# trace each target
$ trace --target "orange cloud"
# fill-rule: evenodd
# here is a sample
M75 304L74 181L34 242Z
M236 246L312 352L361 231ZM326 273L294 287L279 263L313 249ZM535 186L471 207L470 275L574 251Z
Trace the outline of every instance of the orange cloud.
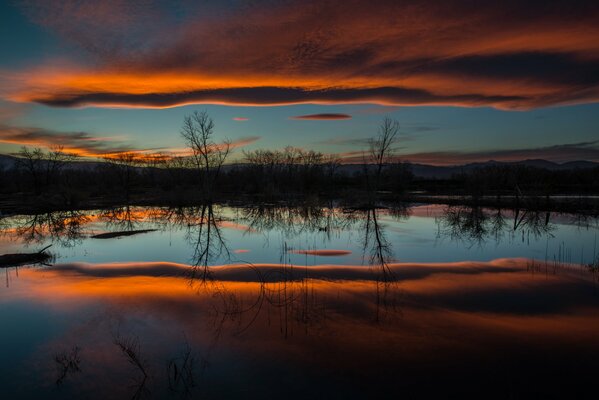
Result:
M6 143L26 146L45 147L51 147L58 146L62 147L65 152L87 157L98 157L110 154L129 152L145 152L149 150L137 150L124 144L121 138L115 137L106 137L94 136L85 132L61 132L53 131L41 128L19 127L0 125L0 143Z
M42 103L53 106L154 107L159 108L195 104L273 105L307 103L326 104L349 103L374 103L384 105L434 105L489 106L505 109L524 109L551 105L594 102L599 100L599 40L599 7L596 2L584 1L573 4L564 0L535 4L510 0L498 4L486 2L475 7L468 1L399 2L388 0L369 2L332 0L310 3L293 0L284 3L258 2L231 9L217 17L189 17L170 26L155 12L141 8L129 9L119 2L113 11L119 17L107 18L107 24L97 23L110 14L110 3L97 10L93 7L48 6L36 1L34 21L54 30L84 48L96 62L96 67L69 64L57 66L47 65L19 72L5 70L2 74L7 84L3 96L14 101ZM143 49L136 45L141 37L144 41Z
M62 147L63 151L81 157L116 159L127 157L135 161L146 162L150 161L157 162L165 161L173 157L191 155L190 150L183 148L168 148L140 149L129 146L119 137L110 137L94 136L86 132L61 132L38 128L0 125L0 143L6 143L25 146L52 148L56 146ZM250 136L231 141L229 145L231 149L243 147L259 140L260 136Z
M252 136L248 137L244 137L236 140L231 141L230 145L232 149L233 148L238 148L246 146L256 142L257 141L261 139L261 137L259 136Z

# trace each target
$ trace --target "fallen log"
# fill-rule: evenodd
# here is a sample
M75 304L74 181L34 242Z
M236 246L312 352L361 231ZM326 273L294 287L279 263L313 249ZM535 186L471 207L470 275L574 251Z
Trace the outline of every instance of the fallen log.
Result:
M52 245L50 245L37 252L33 253L20 253L0 255L0 268L6 268L23 265L30 264L37 264L42 263L49 260L52 256L45 251Z
M109 232L95 235L91 236L91 238L96 239L106 239L122 237L151 232L156 231L156 229L146 229L144 230L133 230L127 231Z

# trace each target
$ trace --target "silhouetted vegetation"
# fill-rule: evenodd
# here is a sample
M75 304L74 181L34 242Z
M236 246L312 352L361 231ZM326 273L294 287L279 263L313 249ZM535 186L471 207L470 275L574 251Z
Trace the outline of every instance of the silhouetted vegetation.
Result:
M61 172L67 161L72 161L74 156L64 152L61 147L56 147L45 151L39 148L29 149L26 147L22 147L18 154L17 163L17 168L22 171L28 177L34 193L38 195L46 188L53 184L60 185L64 183L61 179Z
M59 353L54 356L54 360L56 364L58 376L56 380L56 385L60 386L64 382L68 375L75 374L81 372L80 363L81 365L80 352L80 348L76 346L71 349L70 353L66 351Z
M278 151L256 150L245 154L246 163L223 166L209 192L214 199L226 199L247 195L273 199L291 196L341 198L368 199L375 186L380 193L378 197L426 200L430 196L452 196L487 205L499 204L527 207L553 207L566 200L555 200L551 196L564 195L593 195L599 193L599 169L553 171L521 166L506 166L485 168L462 174L443 180L427 180L414 178L407 163L396 163L388 165L379 172L377 167L370 166L353 168L351 174L341 168L337 159L318 153L288 147ZM0 194L4 206L16 205L39 209L67 209L110 205L116 203L181 205L199 203L206 193L198 189L203 186L201 174L185 165L184 159L176 158L164 162L159 167L146 165L142 162L136 166L115 161L92 164L73 162L57 169L41 184L35 174L19 165L2 172ZM575 197L567 202L579 201Z
M560 170L551 170L525 165L509 165L501 164L466 169L446 179L425 179L414 176L410 164L401 162L396 147L399 137L399 122L386 117L363 151L361 164L345 164L337 156L289 146L278 150L261 149L246 151L232 163L226 164L234 148L230 141L216 139L214 122L206 112L195 112L184 118L181 134L188 148L179 154L127 152L107 154L98 162L82 161L60 148L48 150L22 148L12 166L0 170L0 207L33 210L67 209L111 206L117 204L166 205L191 205L211 201L251 196L269 200L284 198L348 198L372 208L380 199L397 199L471 204L484 206L497 205L521 208L560 209L566 211L597 210L597 202L580 197L599 193L599 168ZM559 195L575 195L579 198L555 198Z
M555 226L551 222L551 213L529 209L523 210L519 209L505 210L500 208L492 209L475 206L468 207L460 206L448 206L440 216L435 219L438 226L438 236L465 243L471 246L475 244L480 245L488 239L500 240L502 235L507 234L514 236L518 233L523 241L529 238L537 238L550 235Z
M342 185L338 178L337 171L339 164L339 160L333 156L326 156L322 153L288 146L282 150L259 150L244 152L246 164L237 167L230 171L229 178L240 174L240 189L248 193L273 195L291 193L319 193L327 184L332 186L327 189L340 188Z
M559 170L553 170L525 165L500 165L486 166L455 174L447 179L427 180L421 179L414 182L415 187L433 194L448 194L467 195L477 199L485 196L500 196L529 197L533 196L542 199L548 196L564 194L589 195L599 193L599 168L578 168Z
M200 189L204 198L210 198L218 181L221 169L229 154L231 149L231 145L230 141L226 140L221 143L214 142L214 122L206 112L196 112L185 117L181 131L181 135L192 154L188 157L189 165L197 174L201 184Z
M191 397L193 389L198 386L196 370L202 365L194 354L189 344L186 342L183 350L179 356L170 360L169 361L167 367L168 387L171 392L180 394L182 398L187 398Z
M122 354L127 361L137 372L138 376L134 381L134 393L131 398L135 400L140 399L149 393L149 392L146 386L149 377L148 370L148 362L142 357L141 350L140 341L137 336L123 337L118 333L113 336L113 342L120 350Z

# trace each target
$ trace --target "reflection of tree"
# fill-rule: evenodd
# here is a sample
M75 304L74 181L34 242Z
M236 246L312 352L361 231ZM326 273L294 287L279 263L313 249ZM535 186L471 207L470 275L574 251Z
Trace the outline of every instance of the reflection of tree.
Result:
M387 239L384 229L384 225L380 223L378 212L380 211L375 208L370 208L359 211L363 220L363 250L364 258L369 252L369 263L373 268L375 275L376 307L375 320L379 322L396 314L400 311L401 292L397 278L393 272L389 265L392 260L393 253L391 244ZM405 215L400 212L401 207L396 207L395 216Z
M210 203L195 207L185 208L180 210L185 215L178 217L187 222L187 238L193 246L193 253L191 265L193 266L191 280L199 279L204 283L210 276L209 264L223 256L230 260L230 254L226 242L219 225L222 219L219 213L219 209Z
M583 213L578 213L576 214L569 214L568 216L571 223L577 227L583 229L591 229L589 228L599 229L599 215L591 215Z
M488 221L488 217L480 207L455 207L451 206L446 209L441 217L435 218L438 226L440 234L447 236L453 240L466 242L472 245L482 243L489 232Z
M139 223L143 221L145 213L136 208L133 208L128 205L120 207L112 208L107 210L103 210L100 216L102 220L106 222L107 226L113 227L121 231L132 231Z
M554 226L550 224L550 212L543 212L531 210L527 210L521 211L517 209L514 215L514 219L513 232L521 232L523 241L532 235L534 238L538 238L544 235L550 235L552 230L554 229Z
M550 222L550 213L531 210L523 210L517 209L513 211L513 223L508 224L506 213L503 209L485 209L481 207L448 206L441 216L436 218L439 234L448 237L453 240L480 245L492 236L498 242L505 232L522 233L522 240L531 236L538 238L543 235L550 234L554 227Z
M70 353L65 351L58 353L54 356L54 359L57 369L58 376L56 380L56 385L59 386L63 383L68 376L78 373L81 371L80 365L81 361L79 353L80 349L77 345L71 349Z
M502 237L504 232L508 225L502 209L498 208L493 211L490 217L490 223L491 225L490 232L494 237L496 241L500 241Z
M183 349L179 355L168 362L167 371L168 387L170 392L178 394L183 398L189 398L193 396L193 391L198 385L198 376L207 366L207 361L201 357L199 360L186 340ZM199 366L200 371L197 371Z
M143 357L141 353L141 347L139 337L134 336L128 337L123 337L118 333L113 336L113 342L119 349L126 360L137 372L137 378L135 378L133 388L134 388L134 392L131 398L137 400L147 396L150 392L147 388L148 378L149 378L147 361Z
M391 277L392 273L389 267L389 262L392 257L392 248L386 237L384 230L384 226L379 222L377 209L372 208L363 211L363 220L364 218L363 229L364 233L363 250L365 255L368 251L370 255L369 263L374 266L380 267L382 273L384 278Z
M287 239L305 233L312 233L321 232L325 234L329 240L332 232L343 229L351 222L348 214L344 214L341 210L333 207L323 207L319 205L304 204L299 206L279 205L262 205L244 207L241 211L241 220L245 223L252 229L259 232L264 232L272 230L279 230Z
M411 215L411 208L406 203L400 202L390 204L387 210L390 216L394 218L397 221L403 221L408 219Z
M303 330L306 335L311 327L321 325L325 319L326 307L319 299L314 289L314 282L310 277L308 267L296 267L291 263L289 249L285 243L281 250L281 267L268 271L264 276L263 290L264 296L264 303L268 308L272 308L278 318L280 333L285 339L293 335L296 326Z
M252 229L261 232L275 229L281 231L286 239L304 233L324 233L329 239L331 232L354 227L359 223L358 229L364 233L363 245L364 255L368 254L368 261L375 275L376 303L376 320L379 321L386 316L398 311L400 293L397 280L390 266L393 254L392 247L386 236L383 225L380 221L380 210L375 208L360 209L327 207L304 205L298 207L274 205L260 205L242 209L242 221ZM289 335L290 321L299 322L305 327L323 321L322 315L324 309L310 288L309 268L302 269L292 265L288 257L288 250L285 244L281 261L281 267L270 271L264 277L262 287L265 304L269 307L274 307L280 317L283 336ZM409 210L404 204L392 204L385 212L395 219L400 220L409 217Z
M54 243L66 247L72 247L79 243L83 238L82 227L90 220L89 216L82 212L76 211L60 211L49 213L21 216L11 220L3 231L4 234L13 234L8 228L9 225L14 226L14 234L27 245L40 243L46 240L50 240Z
M282 250L282 261L280 266L264 270L251 264L245 264L244 268L255 272L255 281L251 284L256 286L255 291L239 292L233 289L224 282L218 280L218 276L208 275L211 279L199 286L200 291L206 294L210 302L210 325L213 331L213 346L215 345L226 326L236 335L241 334L246 331L262 316L267 316L269 322L274 315L278 324L281 335L285 338L293 335L294 327L299 326L307 334L310 327L320 324L325 320L324 316L326 308L319 301L314 288L314 284L308 273L309 268L298 268L290 263L288 248L286 244Z

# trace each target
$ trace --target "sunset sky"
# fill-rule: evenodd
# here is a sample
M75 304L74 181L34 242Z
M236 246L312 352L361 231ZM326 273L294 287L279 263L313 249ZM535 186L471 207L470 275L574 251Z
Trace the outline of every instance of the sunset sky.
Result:
M457 164L493 159L505 161L539 158L560 162L579 160L599 161L599 1L433 1L271 0L169 1L135 0L82 1L0 0L0 153L13 154L23 145L44 147L56 144L90 158L127 150L178 152L184 147L179 132L184 114L206 109L215 121L218 139L232 139L239 159L242 149L297 147L338 154L349 160L365 147L365 139L375 134L379 122L386 114L400 121L402 135L399 154L407 161L440 165Z

